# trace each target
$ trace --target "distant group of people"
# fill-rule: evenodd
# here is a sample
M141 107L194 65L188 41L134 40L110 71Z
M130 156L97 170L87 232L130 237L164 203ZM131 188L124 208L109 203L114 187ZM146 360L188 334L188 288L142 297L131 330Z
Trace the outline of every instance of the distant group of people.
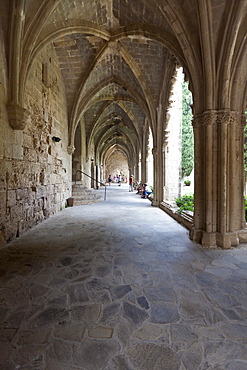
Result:
M118 186L121 186L122 181L124 181L124 177L122 175L118 175L114 176L114 180L113 181L111 175L109 175L107 181L110 187L112 181L116 182L117 184L118 182Z
M138 183L135 183L134 177L132 174L129 178L129 192L133 192L135 188L137 191L136 195L137 194L141 194L141 198L147 198L152 192L152 190L149 185L140 181L138 185ZM111 175L109 175L107 181L110 187L112 181L117 182L120 187L123 179L124 178L120 175L118 175L114 176L114 180L113 181Z

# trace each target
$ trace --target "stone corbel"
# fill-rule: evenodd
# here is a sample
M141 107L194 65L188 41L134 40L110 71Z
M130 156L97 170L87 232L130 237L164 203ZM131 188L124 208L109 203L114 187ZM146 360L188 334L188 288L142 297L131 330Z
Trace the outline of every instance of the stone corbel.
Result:
M75 150L75 146L71 145L70 144L67 148L67 151L69 155L72 155L73 154Z
M30 114L30 112L26 109L15 104L9 104L8 103L7 108L9 123L14 130L24 130L24 129L26 126L28 118Z
M152 150L152 155L155 157L157 157L158 153L158 151L157 147L154 147Z

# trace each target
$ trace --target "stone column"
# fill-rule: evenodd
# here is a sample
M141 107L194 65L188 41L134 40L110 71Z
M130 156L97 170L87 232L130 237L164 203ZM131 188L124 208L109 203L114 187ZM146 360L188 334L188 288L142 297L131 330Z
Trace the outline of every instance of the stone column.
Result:
M134 174L135 180L136 178L138 182L139 176L139 162L136 162ZM130 176L132 174L131 172Z
M239 244L239 232L245 226L244 211L243 186L243 176L244 172L243 163L243 124L241 124L241 116L238 112L224 111L207 111L200 115L196 115L193 120L195 143L195 196L194 227L191 233L191 238L195 241L207 246L219 246L226 249ZM243 229L240 234L244 234Z
M152 202L152 206L156 206L158 207L163 200L163 164L162 151L162 147L157 148L153 147L152 151L154 163L154 194Z
M139 181L146 182L147 180L147 149L145 143L145 139L142 144L141 151L141 155L139 161L140 161L141 171L139 173Z

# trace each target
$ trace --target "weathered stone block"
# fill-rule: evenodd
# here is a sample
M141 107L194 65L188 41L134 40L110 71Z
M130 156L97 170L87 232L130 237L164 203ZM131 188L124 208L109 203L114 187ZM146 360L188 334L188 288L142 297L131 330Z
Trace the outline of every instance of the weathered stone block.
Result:
M46 195L46 186L38 186L37 189L36 194L37 198L45 197Z
M100 314L101 310L101 305L95 304L91 304L89 305L73 307L71 310L72 319L77 321L94 322L97 320Z
M49 328L43 328L45 329L40 329L38 332L29 330L21 332L17 343L20 345L27 345L35 343L37 345L42 344L46 344L48 343L51 332L51 329Z
M128 302L124 302L123 305L123 310L124 316L130 320L131 320L132 323L136 325L142 322L146 319L147 319L149 315L148 316L147 312L141 309L135 305Z
M178 321L180 317L176 305L165 302L159 301L161 302L155 302L151 304L151 322L156 323L162 324L166 324L176 322Z
M69 286L68 287L68 293L70 301L71 304L78 303L80 303L88 301L88 297L84 287L83 284L74 284Z
M26 188L24 189L17 189L16 192L16 197L17 201L24 200L28 201L28 189Z
M42 311L34 318L31 321L32 326L38 327L42 327L46 325L48 325L52 323L58 323L60 319L61 320L68 319L68 312L63 308L48 307Z
M89 329L88 332L89 337L94 338L111 338L113 334L113 328L110 327L106 327L98 326L92 329Z
M62 339L76 342L81 342L83 338L86 327L86 325L84 324L78 324L80 325L71 326L67 325L64 327L58 329L54 331L54 336Z
M153 369L172 370L179 370L180 366L180 361L177 355L171 348L164 346L159 346L150 342L149 344L139 344L134 346L128 350L128 354L129 354L131 358L138 367L138 369L147 370Z
M118 299L123 297L131 291L132 289L130 285L122 285L120 286L114 287L110 289L110 292L113 298L114 299Z
M12 144L12 148L13 158L16 159L23 159L23 147L19 145L15 144Z
M5 190L0 190L0 212L1 214L5 214L6 210L7 201L6 192Z
M162 329L158 326L152 325L153 324L149 324L139 329L134 332L134 336L144 341L148 341L151 339L155 339L159 337L162 333Z
M16 205L16 190L8 190L7 193L7 205L8 207L12 207L12 206Z
M33 143L32 138L31 136L25 133L23 133L23 145L24 147L32 149L31 148L33 147Z
M119 344L113 340L107 340L103 341L99 340L91 340L87 339L74 351L74 360L75 364L79 365L83 364L88 370L95 370L95 369L99 370L104 369L108 362L113 356L120 348Z

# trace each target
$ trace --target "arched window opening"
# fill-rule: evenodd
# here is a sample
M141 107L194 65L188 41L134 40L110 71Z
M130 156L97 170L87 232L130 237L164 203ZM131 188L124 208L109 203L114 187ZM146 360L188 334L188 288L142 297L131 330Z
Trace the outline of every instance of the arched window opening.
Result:
M153 186L153 171L154 173L153 164L153 157L152 153L153 143L153 138L151 128L149 128L148 142L147 149L147 162L146 160L147 168L147 184L148 182L149 186Z
M188 88L188 83L183 81L182 86L182 169L181 167L182 173L182 180L183 184L182 189L182 195L188 192L194 193L194 138L192 122L192 111L191 107L192 103L192 95Z

